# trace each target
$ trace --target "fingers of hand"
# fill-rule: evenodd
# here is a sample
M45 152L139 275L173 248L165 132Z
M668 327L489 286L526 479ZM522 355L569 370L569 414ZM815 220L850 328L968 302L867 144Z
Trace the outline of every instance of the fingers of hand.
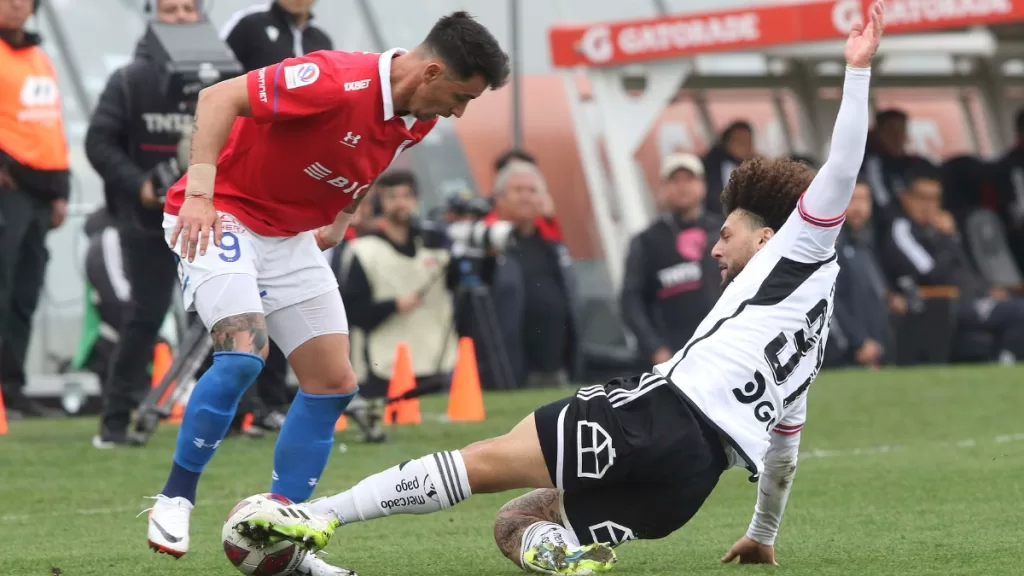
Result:
M201 226L193 224L186 225L187 233L187 239L188 261L193 262L196 255L196 250L198 245L199 235L201 231Z
M213 227L214 237L213 239L215 246L220 247L223 233L222 228L222 224L219 216L215 214L214 222Z
M214 226L211 226L205 223L202 223L199 228L200 229L199 240L199 255L205 255L210 239L214 232Z

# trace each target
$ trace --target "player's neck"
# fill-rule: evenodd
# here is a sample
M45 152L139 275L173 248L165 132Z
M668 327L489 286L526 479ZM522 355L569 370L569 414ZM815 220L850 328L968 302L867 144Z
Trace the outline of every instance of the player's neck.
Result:
M699 204L689 208L677 210L676 215L681 222L692 222L698 219L701 215L703 211L703 207Z
M418 75L418 70L413 51L395 56L392 60L390 77L393 108L397 117L409 113L409 104L415 88L414 80Z

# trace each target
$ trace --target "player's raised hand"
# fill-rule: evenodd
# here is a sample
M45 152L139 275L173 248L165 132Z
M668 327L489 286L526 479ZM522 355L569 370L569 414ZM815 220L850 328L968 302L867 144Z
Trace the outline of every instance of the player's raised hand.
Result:
M860 22L854 24L848 38L845 50L845 58L848 65L860 68L867 68L871 66L872 59L879 45L884 30L884 4L882 0L875 0L868 10L868 21L866 25Z
M179 235L181 240L179 254L189 262L193 262L198 249L199 255L205 255L211 235L215 245L220 246L222 233L220 219L211 199L200 197L186 197L179 211L178 218L171 235L169 244L172 249L179 245Z
M738 559L740 564L766 564L777 565L774 556L774 547L762 544L746 536L744 536L734 544L721 560L724 563L728 563Z

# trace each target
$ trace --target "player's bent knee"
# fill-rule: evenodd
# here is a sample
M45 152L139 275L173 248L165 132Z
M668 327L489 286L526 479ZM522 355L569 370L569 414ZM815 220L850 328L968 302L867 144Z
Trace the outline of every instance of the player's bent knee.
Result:
M304 381L300 379L300 385L303 392L312 395L331 395L348 394L355 391L358 387L357 379L352 366L348 365L344 367L337 368L326 374L313 378L308 378Z
M217 321L210 330L215 352L242 352L259 356L265 360L269 351L269 340L264 314L252 312L230 316Z

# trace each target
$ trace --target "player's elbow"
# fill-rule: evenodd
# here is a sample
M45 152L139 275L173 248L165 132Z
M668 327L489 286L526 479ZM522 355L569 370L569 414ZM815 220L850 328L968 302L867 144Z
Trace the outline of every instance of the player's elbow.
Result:
M232 114L236 116L248 116L250 112L246 76L239 76L212 85L202 89L199 93L197 107L197 114L210 110L216 110L215 114Z

